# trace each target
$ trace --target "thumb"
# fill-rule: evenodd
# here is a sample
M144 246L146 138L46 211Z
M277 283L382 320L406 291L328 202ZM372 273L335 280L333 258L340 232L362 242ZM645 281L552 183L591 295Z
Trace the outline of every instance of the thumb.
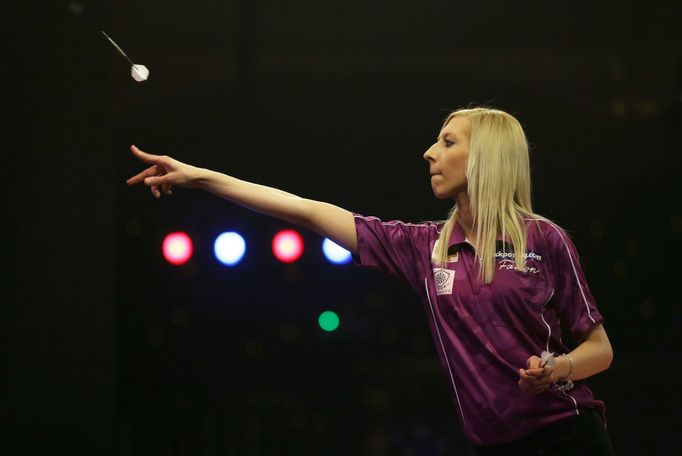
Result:
M527 368L538 368L540 365L541 359L534 355L527 359Z

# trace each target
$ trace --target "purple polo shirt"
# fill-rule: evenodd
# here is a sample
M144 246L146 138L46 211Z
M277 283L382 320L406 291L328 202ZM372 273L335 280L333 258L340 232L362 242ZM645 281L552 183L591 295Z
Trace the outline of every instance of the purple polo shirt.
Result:
M408 282L423 301L435 345L465 434L474 445L505 443L523 437L544 426L579 413L581 409L597 409L604 415L605 403L595 399L584 381L576 381L573 390L560 392L551 387L537 396L523 391L518 386L518 368L525 368L527 359L546 350L559 354L571 351L561 340L560 319L576 340L588 330L603 321L585 280L575 248L564 230L550 221L527 219L526 274L516 269L511 245L498 240L494 280L486 285L479 278L474 249L457 223L449 243L449 261L444 269L431 263L431 254L443 224L429 222L414 224L397 221L383 222L377 218L354 214L359 249L354 259L358 264L379 268Z

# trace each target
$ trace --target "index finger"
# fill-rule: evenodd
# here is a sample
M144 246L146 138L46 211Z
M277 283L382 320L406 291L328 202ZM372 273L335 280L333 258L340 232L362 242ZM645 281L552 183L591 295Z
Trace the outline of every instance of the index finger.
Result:
M160 157L156 155L146 153L141 150L134 145L131 145L130 151L135 155L141 160L146 163L153 164L157 163L157 162Z
M156 166L152 166L130 178L126 181L128 185L133 185L143 181L147 177L154 176L157 174L157 170Z

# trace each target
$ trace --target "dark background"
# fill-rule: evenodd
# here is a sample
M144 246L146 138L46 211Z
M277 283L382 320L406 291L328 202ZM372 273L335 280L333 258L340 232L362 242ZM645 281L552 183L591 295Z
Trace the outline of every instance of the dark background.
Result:
M610 432L617 454L674 454L681 448L679 255L682 214L680 202L681 78L679 2L633 0L609 3L505 2L293 2L233 0L223 2L29 1L4 16L3 179L3 281L0 320L0 412L4 422L1 454L236 455L277 454L468 454L419 301L406 286L380 273L351 266L333 267L321 260L318 235L303 230L307 251L296 265L280 265L269 252L270 237L286 225L197 191L177 190L171 198L154 200L144 188L126 188L124 179L143 168L128 152L129 144L366 214L409 221L444 219L451 203L433 199L423 155L450 110L473 103L498 107L519 117L531 142L534 209L565 227L572 235L616 354L611 369L589 380L596 396L606 401ZM212 239L225 228L245 232L250 249L244 263L234 270L218 266L211 254ZM159 253L164 235L180 228L195 238L196 256L184 267L168 266ZM151 68L150 80L138 84L129 77L129 65L99 33L104 29L134 60ZM323 334L315 320L324 309L333 309L342 317L339 331Z

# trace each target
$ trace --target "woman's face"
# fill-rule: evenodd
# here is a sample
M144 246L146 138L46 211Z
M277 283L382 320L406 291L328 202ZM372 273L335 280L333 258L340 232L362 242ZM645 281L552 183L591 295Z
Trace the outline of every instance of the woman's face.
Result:
M456 198L457 194L467 191L467 181L465 171L469 153L469 142L470 120L465 117L453 117L441 130L436 142L424 153L423 157L429 164L432 190L437 199Z

